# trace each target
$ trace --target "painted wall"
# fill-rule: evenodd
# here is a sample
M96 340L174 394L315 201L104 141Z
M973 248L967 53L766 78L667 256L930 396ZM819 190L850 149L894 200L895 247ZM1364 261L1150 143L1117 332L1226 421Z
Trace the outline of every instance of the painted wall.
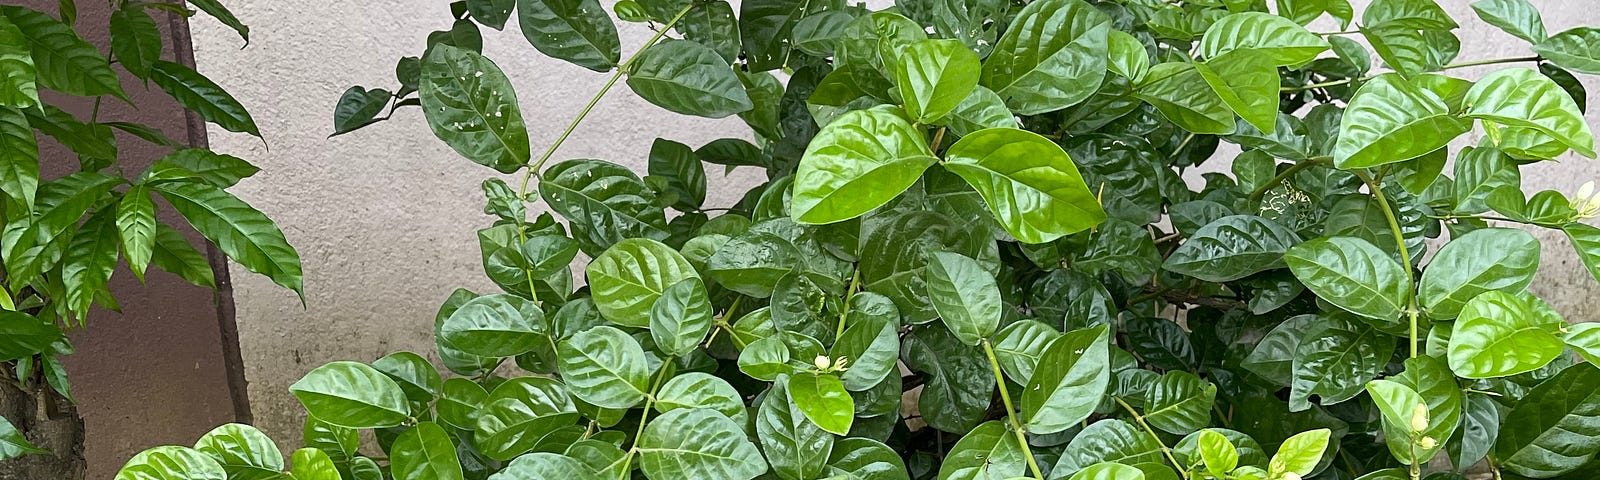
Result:
M303 413L286 388L311 368L333 360L369 361L391 351L408 350L431 356L431 321L439 303L456 287L494 291L482 275L474 231L491 222L481 211L480 182L495 172L462 159L431 135L417 109L403 111L391 121L354 134L329 139L332 107L344 88L354 84L392 89L394 60L422 51L426 32L449 28L446 3L434 0L375 0L360 2L281 0L232 2L237 15L255 27L250 47L241 51L238 37L217 23L199 18L193 25L198 67L251 107L269 144L212 128L213 147L255 161L264 171L234 191L279 221L304 258L307 309L291 294L235 266L233 270L242 350L255 420L270 435L289 442L298 438ZM741 122L692 119L662 111L620 88L607 97L557 155L557 159L591 157L622 163L642 173L649 144L658 136L697 146L719 137L749 135ZM485 52L512 76L537 153L549 143L606 79L603 75L539 56L512 25L504 32L487 31ZM1600 289L1558 237L1544 235L1548 247L1536 290L1570 319L1582 321L1595 317L1586 297ZM1528 55L1525 44L1475 19L1466 0L1441 0L1463 24L1463 60ZM1576 158L1536 168L1525 181L1529 187L1573 190L1600 171L1593 162ZM1579 24L1600 24L1600 14L1585 0L1539 1L1552 33ZM720 170L712 172L713 185L738 185L710 191L714 203L731 204L734 195L758 181L753 171L722 180ZM626 54L653 32L633 24L621 32ZM1589 117L1600 129L1600 114Z

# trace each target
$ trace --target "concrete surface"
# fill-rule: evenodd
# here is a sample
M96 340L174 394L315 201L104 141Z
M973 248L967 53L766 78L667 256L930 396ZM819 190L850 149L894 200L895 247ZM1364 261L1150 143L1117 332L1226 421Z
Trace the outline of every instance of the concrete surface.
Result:
M278 221L304 258L308 309L303 309L293 294L235 266L235 289L242 348L256 423L282 443L297 442L303 412L286 388L311 368L333 360L370 360L399 349L431 354L430 322L439 303L456 287L493 291L481 272L474 231L488 223L478 185L494 172L461 159L430 133L417 109L405 110L389 122L330 140L332 105L349 85L392 88L394 60L421 52L427 32L450 27L446 3L428 0L378 0L363 2L279 0L230 2L238 16L254 27L251 46L241 51L236 34L206 17L192 21L199 69L229 89L253 111L271 147L247 137L211 129L213 147L255 160L265 171L234 190ZM591 157L620 162L642 173L649 145L657 135L696 146L719 137L749 135L738 120L706 121L672 114L637 99L625 88L617 88L557 154L557 159ZM486 52L513 78L536 153L547 145L605 80L605 76L540 56L511 24L504 32L486 31ZM1593 318L1588 296L1600 289L1558 236L1547 235L1544 268L1534 289L1575 322ZM1465 0L1442 1L1463 25L1463 60L1529 55L1526 44L1476 19ZM1600 171L1592 161L1573 158L1528 169L1527 186L1571 191ZM1600 15L1587 0L1539 1L1551 33L1579 24L1600 24ZM758 180L754 171L722 180L720 170L712 173L713 186L710 201L724 204ZM652 32L631 24L622 33L625 56ZM1584 78L1594 92L1600 88L1593 76ZM1600 105L1600 96L1590 95L1590 104Z

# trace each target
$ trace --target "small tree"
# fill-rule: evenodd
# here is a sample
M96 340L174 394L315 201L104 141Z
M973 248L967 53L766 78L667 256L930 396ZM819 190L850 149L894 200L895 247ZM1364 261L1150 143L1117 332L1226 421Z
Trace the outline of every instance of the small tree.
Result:
M75 2L63 0L57 16L19 6L0 6L0 197L2 279L0 283L0 363L9 380L0 385L0 479L83 479L83 424L74 407L67 374L58 358L74 351L63 330L88 327L91 306L118 311L118 302L106 285L122 260L141 281L149 267L163 269L202 287L215 287L211 264L178 231L155 220L159 195L231 259L285 287L301 292L300 258L270 219L225 190L259 170L245 160L186 145L149 126L99 118L101 101L131 102L113 62L127 73L170 94L181 105L226 130L261 136L248 111L219 86L187 66L161 60L165 47L151 11L193 16L192 5L246 35L249 30L216 0L191 0L188 4L116 1L110 20L110 58L77 35ZM124 178L118 142L145 141L174 150L135 178ZM40 134L68 148L78 157L78 171L59 178L40 178ZM40 91L94 98L94 114L85 121L43 100Z
M371 363L336 362L313 370L291 388L309 412L303 449L293 453L293 478L852 479L1450 479L1479 464L1501 478L1590 478L1600 467L1600 370L1571 356L1600 354L1593 328L1573 326L1528 291L1543 246L1519 226L1564 230L1591 271L1600 275L1600 230L1579 222L1600 212L1592 193L1523 192L1519 172L1570 151L1594 157L1594 139L1582 115L1583 87L1567 70L1600 74L1600 30L1581 28L1548 36L1534 7L1523 0L1486 0L1473 4L1480 18L1532 43L1534 56L1458 62L1457 23L1431 0L1376 0L1360 17L1342 0L1251 1L907 0L877 13L838 1L742 0L641 0L616 3L618 19L651 24L657 33L624 61L613 20L596 0L482 1L453 3L454 29L429 35L429 52L399 61L397 91L352 88L340 101L334 125L340 134L371 123L385 110L418 105L437 136L471 161L522 177L516 188L494 177L483 184L496 223L479 232L484 268L504 293L455 292L434 319L438 355L456 377L445 380L422 356L399 352ZM548 161L595 104L622 79L644 100L680 114L744 119L757 142L726 138L695 148L662 138L653 145L646 177L600 159ZM478 53L479 25L501 29L514 12L527 39L543 53L610 75L610 80L553 144L534 157L511 84L496 64ZM280 453L255 429L231 424L202 439L195 449L161 446L132 459L121 478L218 478L285 469ZM704 206L708 165L764 169L770 178L729 209ZM1241 146L1228 174L1208 174L1198 191L1182 181L1185 170L1212 160L1221 141ZM1472 81L1449 76L1455 67L1519 63ZM1489 134L1484 143L1452 152L1450 142L1477 127ZM567 267L580 251L592 257L580 288ZM1314 33L1303 26L1326 15L1350 31ZM357 431L375 429L380 452L359 449ZM554 211L528 219L530 201Z

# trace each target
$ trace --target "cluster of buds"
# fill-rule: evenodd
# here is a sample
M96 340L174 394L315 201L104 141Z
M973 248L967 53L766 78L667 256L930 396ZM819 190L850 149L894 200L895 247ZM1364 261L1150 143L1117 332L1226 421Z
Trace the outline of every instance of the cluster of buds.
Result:
M1591 181L1582 185L1574 197L1572 197L1569 202L1570 207L1575 211L1575 219L1585 219L1600 216L1600 195L1595 190L1595 183Z
M848 357L841 357L837 359L831 359L825 355L819 355L814 360L813 364L817 370L823 373L841 372L846 370L848 362Z
M1420 435L1428 429L1430 422L1429 413L1427 405L1423 403L1417 403L1414 408L1410 423L1411 429L1415 435ZM1417 445L1426 450L1431 450L1437 446L1437 440L1429 436L1422 436L1417 441Z

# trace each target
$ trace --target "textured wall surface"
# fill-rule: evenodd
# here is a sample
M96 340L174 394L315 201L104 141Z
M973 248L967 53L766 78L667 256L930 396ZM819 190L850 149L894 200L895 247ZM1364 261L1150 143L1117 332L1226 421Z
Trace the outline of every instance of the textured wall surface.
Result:
M304 257L308 309L291 294L235 266L233 270L242 347L256 423L280 441L296 441L303 412L287 391L288 385L314 367L331 360L369 361L391 351L408 350L432 356L431 321L437 306L454 288L494 289L482 275L474 231L488 223L477 184L494 172L460 158L430 134L417 109L402 111L390 122L330 140L332 107L345 86L392 87L395 59L422 51L426 32L449 28L446 3L433 0L375 0L360 2L280 0L231 2L238 16L254 26L251 46L241 51L237 36L217 23L198 18L193 25L198 67L252 108L271 149L253 139L212 129L212 146L254 160L265 170L234 191L277 220ZM556 159L592 157L623 163L642 173L650 142L658 136L697 146L719 137L749 135L738 120L699 120L664 112L618 87L556 155ZM486 51L513 79L537 154L547 145L606 79L603 75L539 56L511 24L504 32L486 31ZM1544 268L1534 289L1575 322L1593 318L1587 296L1599 289L1558 235L1541 234L1547 243ZM1463 60L1529 55L1526 44L1476 19L1465 0L1441 0L1463 24ZM1531 188L1573 190L1600 171L1592 161L1574 157L1532 168L1524 183ZM1600 15L1587 0L1539 1L1551 33L1579 24L1600 24ZM712 173L712 202L725 204L758 180L752 171L722 180L720 170ZM625 55L644 41L651 31L633 24L622 31ZM1595 92L1600 89L1595 77L1584 77Z

